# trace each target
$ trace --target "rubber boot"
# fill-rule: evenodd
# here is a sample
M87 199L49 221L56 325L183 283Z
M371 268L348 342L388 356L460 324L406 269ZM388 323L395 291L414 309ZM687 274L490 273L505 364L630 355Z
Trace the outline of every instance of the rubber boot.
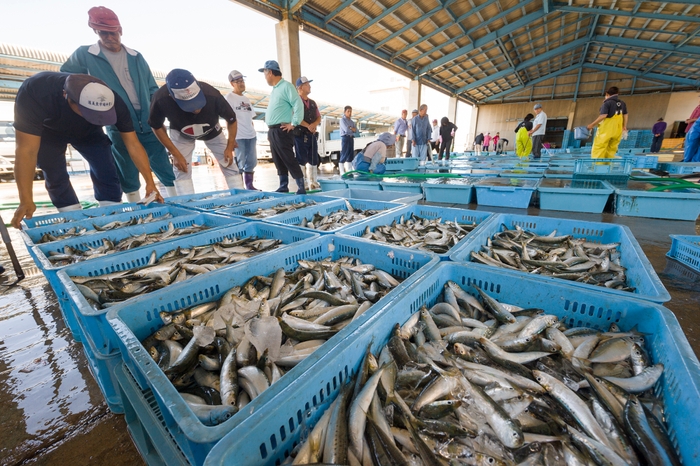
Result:
M243 176L244 176L244 180L246 188L246 189L251 190L259 191L259 189L255 188L253 184L254 174L253 172L245 172Z
M344 164L345 172L349 172L353 170L352 163L350 162L345 162Z
M342 176L345 172L344 164L339 162L338 167L340 176L342 177Z
M243 186L243 181L240 175L231 175L233 176L229 176L225 177L225 179L229 189L236 189L241 190L245 189L244 184Z
M110 206L113 205L119 205L123 203L120 201L118 202L106 200L101 200L99 201L98 202L100 207Z
M57 208L58 212L64 212L77 211L82 210L82 206L78 203L79 204L75 204L63 207L59 207Z
M318 182L318 177L317 179L318 173L318 167L314 165L311 168L311 176L312 178L310 182L310 185L312 189L320 189L320 185Z
M305 190L308 190L307 191L312 189L311 184L312 179L311 172L311 164L307 163L305 166L305 176L304 180L305 184Z
M289 191L288 185L289 181L289 179L288 175L279 175L280 185L276 192L288 193Z
M187 195L194 194L194 187L192 179L186 179L182 180L174 180L174 186L178 195Z
M296 179L295 179L298 189L297 188L296 194L306 194L307 192L305 188L305 181L304 177Z
M128 203L136 203L140 201L141 199L139 191L137 190L138 191L128 192L130 193L125 193L126 198Z
M165 186L166 194L167 196L165 197L173 197L177 196L177 192L175 186Z

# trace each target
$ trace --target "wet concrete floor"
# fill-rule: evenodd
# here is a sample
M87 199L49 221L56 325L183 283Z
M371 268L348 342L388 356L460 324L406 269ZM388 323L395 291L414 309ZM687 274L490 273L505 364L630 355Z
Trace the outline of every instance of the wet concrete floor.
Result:
M125 465L144 464L129 436L123 416L110 412L89 369L80 343L74 342L61 317L56 298L49 285L28 254L17 231L10 228L12 243L27 277L16 286L8 287L3 285L15 279L6 249L0 245L0 261L8 270L0 279L0 465L38 464ZM612 214L585 214L549 211L529 208L526 214L621 224L629 227L672 297L665 306L675 313L696 355L700 354L700 274L665 256L671 245L670 234L700 235L700 223L684 221L672 221L616 216ZM225 189L225 182L218 169L197 166L194 171L196 192ZM255 180L258 188L272 191L278 186L273 164L260 164ZM73 176L73 182L80 199L91 199L91 185L88 175ZM16 202L16 189L13 183L0 183L1 203ZM524 210L453 204L441 205L496 212L524 214ZM48 200L41 182L35 182L35 200ZM12 210L0 211L5 222L11 220ZM331 176L328 166L322 176Z

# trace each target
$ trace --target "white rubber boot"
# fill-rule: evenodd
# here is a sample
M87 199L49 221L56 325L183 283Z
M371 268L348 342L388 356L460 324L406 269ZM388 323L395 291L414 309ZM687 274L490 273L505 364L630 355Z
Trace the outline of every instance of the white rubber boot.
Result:
M118 205L122 204L122 202L118 202L106 200L101 200L103 201L98 201L100 207L102 207L114 205Z
M338 166L340 176L342 177L342 176L345 172L344 164L343 163L339 163Z
M228 176L225 179L229 189L235 189L244 190L246 189L243 183L243 181L240 174L236 175Z
M320 185L318 182L318 177L317 179L318 173L318 167L314 165L312 165L311 170L311 176L312 178L310 182L311 189L320 189Z
M126 198L128 203L136 203L140 201L141 199L139 191L137 190L138 191L128 192L130 193L125 193Z
M350 162L345 162L344 164L345 172L348 172L353 171L352 163Z
M192 179L186 179L182 180L174 180L174 186L178 195L185 195L194 194L194 187Z
M177 192L175 186L165 186L166 193L166 197L173 197L177 196Z
M71 205L57 208L58 212L64 212L77 211L82 210L82 208L81 204L73 204L75 205Z
M312 168L311 164L307 163L305 166L305 188L307 191L313 189L312 184L313 180L312 175Z

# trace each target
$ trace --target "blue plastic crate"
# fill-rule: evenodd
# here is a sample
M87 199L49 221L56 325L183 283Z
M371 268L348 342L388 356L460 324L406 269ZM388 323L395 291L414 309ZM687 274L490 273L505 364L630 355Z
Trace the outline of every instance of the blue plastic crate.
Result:
M227 189L229 190L214 191L182 195L170 197L165 199L166 203L177 205L187 205L194 202L210 200L218 199L226 197L229 197L240 194L250 193L250 191L239 189Z
M472 185L475 180L470 178L461 178L460 182L464 184L452 184L448 182L444 183L433 183L427 182L423 183L423 190L425 194L425 200L428 202L434 202L458 204L471 204L473 201L473 187Z
M123 362L120 353L108 354L101 354L95 346L89 335L85 335L83 339L82 344L89 366L88 366L100 389L110 410L116 414L122 414L124 410L121 394L118 388L118 382L114 372L117 366Z
M658 156L646 155L637 155L636 151L640 149L634 149L634 151L630 156L625 155L624 158L629 158L633 162L632 168L643 169L656 169L658 165Z
M612 186L603 181L597 180L572 180L546 179L541 181L537 189L539 194L540 208L544 210L553 210L577 212L602 213L610 196L615 191Z
M627 188L620 187L615 189L615 214L623 216L627 216L679 220L695 221L700 214L700 189L691 188L667 192L657 191L649 191L633 189L634 186L640 185L647 186L646 182L629 182Z
M419 166L419 159L417 158L407 157L409 158L386 158L385 163L386 171L408 171L417 169Z
M33 217L32 219L23 219L21 223L23 230L45 226L61 224L105 216L135 211L153 207L153 205L146 206L142 204L132 203L114 205L85 209L76 211L64 212Z
M489 271L466 264L443 262L426 271L412 286L402 290L399 296L339 344L318 359L296 384L281 392L264 408L246 419L217 444L206 459L205 466L237 465L244 466L255 465L270 466L282 463L293 449L316 423L338 394L341 386L358 371L368 344L375 353L387 343L394 325L403 323L424 304L430 307L440 299L445 281L452 280L473 295L477 293L471 285L475 283L496 299L524 307L543 308L546 313L556 315L569 326L589 326L605 331L614 322L624 330L635 328L645 334L646 346L654 363L664 363L665 372L653 390L663 400L667 428L674 446L685 464L696 464L700 453L700 445L693 440L700 409L696 401L700 395L700 365L675 316L667 309L657 304L573 287L561 282L541 282L529 276L499 270Z
M171 312L200 303L217 300L232 287L242 285L253 275L267 276L281 267L288 271L298 268L298 260L321 260L329 257L333 260L348 256L358 258L365 263L371 263L391 274L406 280L374 305L382 308L383 302L390 302L402 289L418 279L424 267L438 262L436 255L399 247L392 247L354 238L328 235L314 241L308 241L256 260L238 264L230 268L213 272L203 280L195 280L170 286L167 293L156 293L138 298L129 305L111 309L106 316L119 337L123 358L139 389L151 391L155 402L147 413L136 413L140 417L152 414L157 406L164 427L178 447L192 464L202 464L210 449L225 435L247 418L275 400L280 392L297 385L314 361L334 347L368 320L375 316L374 307L343 329L320 349L289 371L284 377L253 400L247 407L220 425L206 427L193 414L175 388L141 345L140 341L150 335L163 325L159 315L161 311Z
M521 208L527 208L538 185L540 179L518 178L502 178L488 178L477 181L474 185L476 193L476 201L478 205Z
M75 276L97 276L126 270L147 265L151 255L155 251L157 257L179 247L184 248L212 244L227 239L237 239L253 237L282 240L283 246L267 253L261 254L240 262L258 261L262 256L271 254L276 255L284 248L295 243L318 238L317 233L257 222L248 222L229 227L221 228L130 251L125 251L103 258L70 265L58 271L54 289L59 299L67 302L77 319L84 335L90 335L99 354L108 355L117 351L117 338L106 320L107 309L93 309L73 282L70 277ZM112 309L127 306L137 298L132 298L114 305ZM200 279L207 279L211 272L204 277L200 276L189 279L185 283ZM174 284L152 293L169 292ZM237 264L231 264L223 268L230 268Z
M553 167L544 171L544 179L550 178L557 179L573 179L573 169L568 170L563 167Z
M332 191L322 191L319 195L348 199L359 199L379 201L390 202L395 202L405 204L415 204L424 197L421 195L413 195L396 191L384 191L368 190L349 188L345 188Z
M669 235L672 239L672 243L670 251L667 254L668 257L675 259L696 271L700 274L700 236L680 235Z
M434 219L440 219L443 221L455 221L460 224L475 224L479 225L483 223L494 214L489 212L424 205L414 205L397 209L385 215L375 218L373 217L362 222L359 222L344 229L340 234L355 237L362 237L367 227L374 231L376 227L381 226L389 225L393 222L399 222L403 216L407 221L412 215L423 218ZM445 254L435 254L442 260L449 260L449 256L451 252L466 242L469 236L479 229L477 226Z
M299 226L304 219L311 220L315 214L327 215L342 210L348 211L346 202L351 205L353 209L366 210L382 210L375 215L383 215L392 210L403 206L403 204L397 203L356 199L336 199L334 201L270 217L263 221L277 224L281 224L319 233L325 235L342 232L346 228L352 224L342 226L336 229L324 231L308 229Z
M350 178L346 178L345 181L347 188L369 190L382 190L381 184L381 178L358 180Z
M668 172L670 174L689 174L696 173L700 172L700 162L659 162L656 169Z
M633 161L628 158L618 159L620 158L610 159L584 159L582 158L575 161L574 170L574 174L577 175L587 176L594 175L598 176L605 175L628 175L631 173L633 166Z
M390 177L380 182L383 191L393 191L404 192L412 194L423 194L422 186L420 181L413 182L409 182L393 181Z
M574 286L624 297L632 297L661 303L669 301L671 298L637 241L628 227L621 225L565 219L509 214L497 214L481 226L478 231L471 235L468 242L451 255L451 260L458 262L471 262L471 251L478 252L494 234L503 230L503 225L509 229L514 229L518 226L541 235L546 235L555 230L557 235L570 235L576 238L585 238L588 242L601 243L620 243L621 265L627 268L627 280L630 286L636 288L634 293L587 284L538 275L536 277L543 281L552 281L568 283ZM494 270L498 268L475 263L474 267L482 267L487 270Z
M346 189L347 187L345 180L333 177L335 178L318 179L318 182L321 187L322 192L328 191L332 191Z
M517 178L542 178L544 175L544 169L522 169L517 167L515 168L505 169L501 171L499 175L500 177Z
M222 195L206 199L193 199L192 196L205 197L204 194L217 195L214 193L203 193L199 195L192 195L180 196L177 198L169 198L167 202L179 206L189 208L194 210L208 212L220 210L222 208L230 207L287 196L285 193L243 190L232 190L218 192ZM171 201L170 199L177 199L180 198L185 198L179 201L175 200ZM226 195L224 194L233 192L233 194Z
M336 198L330 196L326 196L322 194L290 195L286 195L282 197L255 203L247 204L235 207L217 210L217 214L232 216L237 218L255 220L262 220L264 217L255 217L251 215L247 215L255 212L259 209L266 209L271 207L291 204L303 202L309 202L313 201L317 204L334 201Z
M49 233L53 235L60 235L74 227L79 227L96 232L94 225L102 226L115 221L126 221L136 218L142 218L152 214L154 218L169 214L175 217L185 215L191 215L196 212L189 209L167 205L157 204L154 206L152 203L149 208L140 210L90 219L76 221L68 223L49 225L19 231L29 251L31 246L36 246L45 233Z

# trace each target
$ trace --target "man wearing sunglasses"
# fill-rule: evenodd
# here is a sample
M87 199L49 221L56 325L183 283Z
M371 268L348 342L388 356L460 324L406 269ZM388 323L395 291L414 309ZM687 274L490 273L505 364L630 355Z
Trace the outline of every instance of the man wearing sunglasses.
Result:
M173 169L165 149L156 137L147 122L152 97L158 88L148 64L140 53L121 44L122 27L116 14L108 8L100 6L91 8L88 12L89 19L88 24L99 37L98 43L88 46L80 46L61 67L61 72L88 74L104 81L126 104L129 110L137 137L147 152L151 168L165 187L168 196L176 195ZM131 159L119 131L113 126L107 126L107 133L112 143L112 151L117 167L121 185L128 202L137 202L141 199L139 173ZM186 170L186 161L180 157L173 155L174 164L181 170Z

